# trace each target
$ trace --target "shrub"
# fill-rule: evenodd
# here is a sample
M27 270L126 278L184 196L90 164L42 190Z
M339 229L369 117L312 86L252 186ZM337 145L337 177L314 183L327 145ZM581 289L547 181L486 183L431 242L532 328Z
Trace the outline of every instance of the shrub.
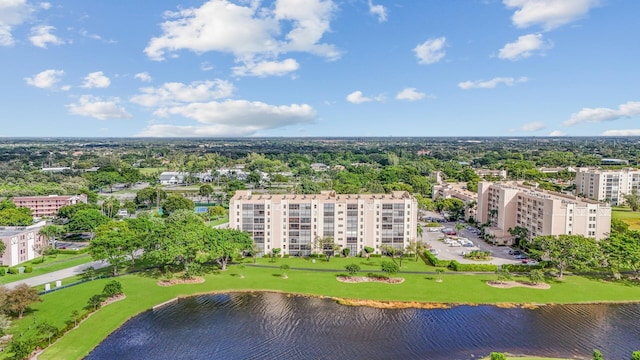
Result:
M389 276L385 275L386 274L372 273L371 272L367 274L367 277L374 279L389 279Z
M289 258L290 256L290 254L285 254L284 253L283 258Z
M601 352L597 349L596 348L593 352L593 360L603 360L603 356Z
M375 258L380 258L383 256L380 254L371 254L370 257Z
M540 265L531 265L511 264L505 264L501 267L512 273L527 273L533 270L537 269L541 269L543 267Z
M27 273L32 273L33 271L33 267L31 266L25 266L24 272Z
M640 351L635 351L632 353L631 360L640 360Z
M18 274L19 272L17 268L10 267L9 269L8 267L7 273L10 274Z
M507 358L505 354L501 352L492 352L490 355L490 360L507 360Z
M103 291L102 295L107 298L123 294L123 289L122 284L118 281L116 280L112 280L107 283L103 289Z
M474 272L495 272L499 269L497 265L489 264L462 264L454 260L450 262L450 268L455 271Z
M451 261L449 260L440 260L433 254L429 251L424 251L423 255L426 260L426 262L433 266L438 267L449 267Z
M0 267L0 276L5 276L6 272L6 269L4 267Z
M352 277L353 276L359 271L360 271L360 266L354 263L348 265L346 265L345 268L349 273Z
M381 264L381 270L386 274L390 276L391 275L398 273L400 269L398 265L394 262L386 261L382 261Z

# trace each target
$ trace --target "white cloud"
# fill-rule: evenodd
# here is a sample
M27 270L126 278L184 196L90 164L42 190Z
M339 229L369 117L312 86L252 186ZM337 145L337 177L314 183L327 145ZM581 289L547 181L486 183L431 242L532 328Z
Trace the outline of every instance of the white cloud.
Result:
M514 78L512 77L497 77L486 81L482 80L472 81L467 81L459 83L458 85L461 89L466 90L477 88L481 88L486 89L491 88L495 88L497 85L502 84L509 86L513 86L517 83L523 83L528 81L527 77Z
M418 100L422 99L426 97L426 94L417 91L416 88L405 88L396 95L396 99L401 100L415 101Z
M30 16L34 10L33 7L24 0L2 0L0 3L0 46L9 46L15 43L12 33L13 28L25 22Z
M272 61L276 63L279 55L289 52L302 52L311 53L332 60L340 57L340 52L331 44L321 43L322 36L330 30L330 23L337 8L332 0L276 0L274 6L260 6L260 1L246 1L236 4L228 0L209 0L198 8L181 9L176 12L165 12L166 21L162 25L162 35L151 39L144 52L153 60L164 60L166 55L181 50L188 50L198 53L217 51L235 54L236 61L247 65Z
M44 10L46 10L50 9L52 5L50 4L52 3L46 2L41 2L40 4L39 2L39 7Z
M299 66L298 62L295 60L290 58L282 61L264 61L256 63L250 61L241 66L233 67L233 75L238 76L255 76L259 77L274 76L282 76L292 72L298 70Z
M110 79L101 71L90 73L84 78L84 82L81 88L106 88L110 86Z
M530 57L536 52L541 53L553 47L553 43L550 41L544 41L542 34L528 34L519 37L515 42L507 43L503 48L499 50L498 58L515 61Z
M61 79L65 72L62 70L49 69L41 72L31 77L24 78L27 84L38 88L47 89L53 88Z
M205 71L209 71L214 69L214 66L208 62L205 61L200 64L200 70Z
M312 107L306 104L298 104L275 106L260 102L251 102L244 100L227 100L220 102L214 101L206 103L194 103L186 105L160 109L154 114L161 117L173 115L178 115L195 120L204 125L190 126L181 126L162 124L152 124L142 131L138 136L241 136L252 135L259 131L272 129L312 122L316 117L316 112Z
M346 100L354 104L359 104L372 101L384 101L385 99L383 95L378 95L372 98L363 96L363 93L360 91L355 91L346 96Z
M442 50L444 46L446 41L446 37L439 37L441 38L428 39L423 43L418 45L413 49L420 64L432 64L437 62L441 60L446 54L444 50Z
M601 2L598 0L503 0L504 5L508 8L517 8L512 17L512 21L514 25L520 28L525 28L533 25L540 24L544 30L548 31L566 24L583 17L587 14L591 8L596 6Z
M233 93L235 89L232 83L225 80L221 80L217 79L212 81L193 82L190 84L186 84L174 82L166 83L157 88L149 87L139 89L141 94L133 96L129 101L147 107L164 107L182 105L188 103L201 102L230 97Z
M387 8L386 8L382 5L374 5L372 1L373 0L369 0L368 2L369 10L370 14L375 15L378 17L378 22L383 22L387 21Z
M150 82L152 81L152 77L150 76L148 72L142 72L134 75L134 79L138 79L143 82Z
M566 136L567 134L563 132L558 130L555 130L548 134L550 135L547 136L556 137Z
M512 132L533 132L541 130L545 128L546 127L544 123L542 122L530 122L532 123L528 123L524 124L518 128L512 129L509 130Z
M640 129L623 129L619 130L608 130L602 133L602 136L640 136Z
M56 28L52 26L46 25L42 25L40 26L36 26L31 28L29 39L34 46L42 48L47 48L47 44L51 44L56 45L64 44L65 43L52 33Z
M628 118L640 116L640 101L636 102L629 102L619 105L618 109L604 108L583 108L578 112L571 115L570 119L566 120L562 125L569 126L576 125L576 124L588 122L595 122L597 123L607 121L612 121L624 118Z
M91 117L101 120L112 119L125 119L132 118L132 115L127 112L123 107L119 106L120 99L116 97L117 98L108 99L104 100L101 98L90 95L84 95L79 98L78 103L66 105L70 114Z

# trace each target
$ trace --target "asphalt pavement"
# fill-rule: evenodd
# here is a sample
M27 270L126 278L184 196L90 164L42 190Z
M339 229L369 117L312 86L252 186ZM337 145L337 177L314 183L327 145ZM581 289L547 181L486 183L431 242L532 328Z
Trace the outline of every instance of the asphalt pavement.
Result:
M91 267L98 269L106 267L110 265L108 261L95 261L79 265L53 272L18 281L5 284L4 286L10 289L21 284L26 284L32 287L45 284L50 283L52 288L55 287L55 283L57 280L61 280L81 274L88 268Z

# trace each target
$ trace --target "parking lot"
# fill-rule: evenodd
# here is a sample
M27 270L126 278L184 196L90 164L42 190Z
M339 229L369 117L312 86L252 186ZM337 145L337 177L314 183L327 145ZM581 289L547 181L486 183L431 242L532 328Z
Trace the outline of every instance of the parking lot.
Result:
M426 226L424 229L422 240L428 245L437 251L436 257L443 260L455 260L461 263L486 263L499 265L506 264L521 264L523 259L517 259L515 255L509 255L511 248L503 246L496 246L488 244L479 238L478 234L466 229L456 230L456 223L452 222L444 222L440 224L446 229L451 229L456 232L455 236L448 236L443 233L440 228L436 231L430 231ZM490 251L492 255L492 260L488 261L478 261L466 259L463 254L475 250ZM472 245L462 244L468 241L459 241L448 244L440 240L444 238L456 239L458 238L467 239Z

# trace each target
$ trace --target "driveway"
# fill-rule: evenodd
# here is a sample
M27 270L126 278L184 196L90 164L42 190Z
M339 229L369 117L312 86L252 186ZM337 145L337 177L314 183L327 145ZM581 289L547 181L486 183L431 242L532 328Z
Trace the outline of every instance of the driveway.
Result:
M506 264L520 264L521 261L508 254L510 247L492 245L488 244L481 239L474 233L470 232L465 229L458 232L458 237L466 238L473 242L474 247L452 247L440 241L445 235L441 231L429 232L425 226L423 234L423 241L439 252L436 256L440 259L445 260L455 260L461 263L486 263L499 265ZM483 262L466 259L462 253L471 251L473 250L490 251L493 258L487 262ZM455 229L455 223L449 222L441 224L446 228L451 228Z

